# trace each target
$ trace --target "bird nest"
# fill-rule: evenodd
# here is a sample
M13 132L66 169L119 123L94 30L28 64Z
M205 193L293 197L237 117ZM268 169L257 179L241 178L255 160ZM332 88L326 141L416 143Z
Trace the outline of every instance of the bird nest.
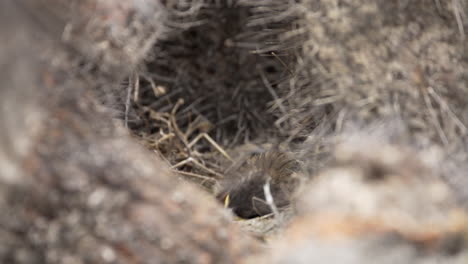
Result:
M271 141L281 135L280 128L274 125L277 118L275 109L279 108L277 88L289 79L293 70L291 64L296 51L291 45L296 37L291 34L291 30L295 25L294 6L283 0L266 4L243 1L228 1L221 3L205 1L200 5L194 5L182 12L176 6L167 25L168 33L164 39L156 43L150 55L138 71L133 73L124 84L127 88L124 122L148 148L160 154L178 174L212 190L218 181L223 178L226 167L234 161L229 152L236 147L251 142ZM276 16L283 17L279 21Z

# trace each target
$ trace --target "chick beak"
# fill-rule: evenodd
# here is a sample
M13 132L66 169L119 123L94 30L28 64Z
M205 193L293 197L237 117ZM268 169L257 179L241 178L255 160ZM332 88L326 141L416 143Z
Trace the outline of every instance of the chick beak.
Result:
M228 208L229 206L230 200L230 196L231 195L227 194L224 200L224 208Z

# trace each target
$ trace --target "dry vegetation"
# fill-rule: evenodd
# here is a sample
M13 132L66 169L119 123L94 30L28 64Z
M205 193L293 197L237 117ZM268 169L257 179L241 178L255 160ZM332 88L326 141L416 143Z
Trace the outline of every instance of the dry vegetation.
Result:
M274 112L277 87L291 76L294 67L291 63L299 48L293 49L294 36L289 36L296 26L298 18L294 9L287 1L271 1L255 3L248 1L201 1L184 11L177 10L180 6L176 5L170 10L173 14L167 26L172 29L164 39L156 43L146 61L128 80L128 97L125 103L123 118L134 133L143 139L145 145L161 154L179 173L211 189L216 181L222 178L227 166L237 154L230 151L247 143L278 143L279 129L273 124L276 119Z
M466 174L468 119L468 64L467 49L468 3L464 0L335 0L192 0L131 0L127 1L107 0L5 0L0 3L0 206L0 263L394 263L468 263L468 178ZM239 221L223 204L239 216L252 219Z

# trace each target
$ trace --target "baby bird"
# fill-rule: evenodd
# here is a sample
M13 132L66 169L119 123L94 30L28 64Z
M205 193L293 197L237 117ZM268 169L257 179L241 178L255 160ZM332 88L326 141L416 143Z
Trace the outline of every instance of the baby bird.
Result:
M266 201L264 187L268 183L274 204L278 208L289 206L292 194L298 184L298 180L296 172L299 170L299 163L288 154L277 150L271 150L258 154L254 154L244 162L237 167L233 173L229 173L222 184L221 189L216 198L241 218L248 219L273 213L271 206Z

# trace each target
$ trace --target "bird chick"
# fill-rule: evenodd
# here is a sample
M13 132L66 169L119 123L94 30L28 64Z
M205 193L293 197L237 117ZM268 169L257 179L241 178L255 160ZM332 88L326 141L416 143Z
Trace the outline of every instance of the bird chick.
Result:
M296 173L299 169L299 163L294 159L290 157L287 153L275 150L271 150L266 152L253 155L235 169L233 173L228 173L226 178L222 184L221 191L217 194L217 199L241 218L248 219L272 213L272 206L266 202L264 187L268 183L274 204L278 208L283 208L290 204L291 197L298 184L298 178Z

